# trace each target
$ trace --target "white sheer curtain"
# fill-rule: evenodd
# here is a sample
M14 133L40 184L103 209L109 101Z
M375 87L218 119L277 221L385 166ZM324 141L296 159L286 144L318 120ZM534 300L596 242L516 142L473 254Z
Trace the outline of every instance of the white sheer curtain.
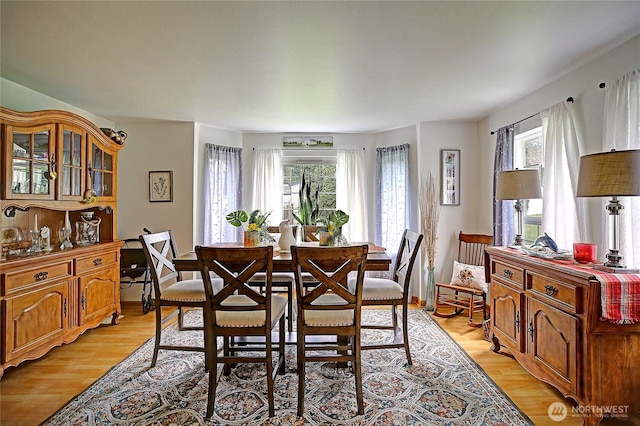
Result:
M349 150L337 150L337 156L336 179L336 208L345 211L350 217L349 222L343 226L343 233L348 240L359 242L369 241L366 211L364 167L364 149L351 149Z
M206 144L206 149L204 185L204 227L203 244L208 245L216 242L227 241L241 241L239 229L228 224L225 216L230 212L241 208L242 196L242 148L225 147L212 144Z
M640 68L606 84L606 89L603 132L603 151L618 150L640 149ZM640 268L640 223L637 219L640 214L640 197L618 197L624 208L620 213L620 252L624 258L622 263L629 267ZM604 242L609 241L609 234L608 217L604 216L603 227ZM609 199L603 200L601 211L606 214L605 206ZM608 244L601 253L607 253L610 248Z
M252 209L259 209L264 213L272 212L268 219L268 223L272 225L278 225L282 219L282 151L279 149L260 149L256 148L254 152L254 171Z
M545 156L543 176L543 195L542 230L555 240L560 248L571 249L574 242L586 241L586 224L584 200L575 196L577 187L580 152L571 106L566 100L541 112Z
M376 229L374 241L393 253L398 249L403 232L408 226L410 218L409 205L410 207L409 192L409 143L396 146L377 148L376 161Z

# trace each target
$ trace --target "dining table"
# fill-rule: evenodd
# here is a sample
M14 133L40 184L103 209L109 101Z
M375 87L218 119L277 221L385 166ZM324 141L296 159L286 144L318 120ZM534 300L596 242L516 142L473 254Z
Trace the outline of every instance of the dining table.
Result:
M366 271L388 271L391 263L391 257L387 254L386 249L369 242L365 242L357 243L353 242L348 245L357 245L368 244L368 251L366 267ZM274 249L273 266L273 272L295 272L295 266L292 260L291 253ZM195 251L191 251L174 258L173 261L176 270L183 272L196 271L200 271ZM295 244L298 246L318 246L320 242L303 242ZM220 245L241 247L243 243L215 243L212 245Z

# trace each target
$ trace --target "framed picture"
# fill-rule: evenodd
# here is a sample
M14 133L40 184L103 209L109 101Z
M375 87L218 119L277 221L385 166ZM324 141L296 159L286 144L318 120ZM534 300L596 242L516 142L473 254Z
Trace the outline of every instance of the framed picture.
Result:
M440 152L440 169L441 173L440 178L441 185L440 204L445 206L450 205L460 205L460 149L442 149Z
M329 148L333 147L333 136L284 136L283 139L283 147L286 148L314 147L325 148Z
M149 171L149 202L172 202L172 171Z

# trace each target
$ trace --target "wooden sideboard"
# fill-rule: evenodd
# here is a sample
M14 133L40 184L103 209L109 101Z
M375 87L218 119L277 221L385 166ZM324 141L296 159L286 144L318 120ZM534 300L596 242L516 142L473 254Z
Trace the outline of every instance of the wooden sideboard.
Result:
M558 389L564 396L574 398L578 412L583 414L585 424L597 424L603 419L598 410L615 410L616 417L633 417L640 414L640 324L620 325L601 320L600 283L596 280L592 268L574 265L570 262L550 261L529 256L517 250L503 247L487 247L490 272L491 333L494 352L506 348L523 367L534 376Z
M0 107L1 156L0 195L2 254L0 261L0 379L6 368L41 357L54 347L71 342L88 329L96 327L111 315L111 324L117 324L120 311L120 280L119 267L121 242L116 239L117 155L122 146L109 138L91 122L73 113L55 110L20 112ZM32 238L28 232L35 227L36 217L39 229L46 227L50 232L50 249L39 252L26 251ZM81 213L90 213L100 222L90 242L78 238L73 225L81 220ZM68 218L73 230L71 236L72 247L62 250L58 233ZM16 229L22 231L24 242L8 242L7 236L16 234Z

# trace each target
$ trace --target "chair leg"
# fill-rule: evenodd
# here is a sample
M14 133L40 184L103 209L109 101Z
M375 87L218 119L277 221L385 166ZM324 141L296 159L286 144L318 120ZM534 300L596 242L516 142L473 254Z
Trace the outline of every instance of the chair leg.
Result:
M285 374L286 366L285 343L284 319L285 318L281 318L280 322L279 331L279 363L278 374L283 375Z
M293 283L288 284L288 296L287 294L288 302L288 324L287 324L289 332L293 332Z
M160 342L161 342L162 318L162 308L158 300L156 306L156 315L155 328L156 326L155 335L155 340L154 349L151 366L152 368L156 366L157 359L159 351Z
M209 418L213 415L214 409L216 388L217 384L217 340L215 336L211 336L209 339L211 342L211 349L207 355L210 360L208 361L209 367L209 372L207 406L205 418Z
M274 381L273 372L272 355L273 349L272 342L271 333L269 330L267 333L266 340L265 355L267 383L268 404L269 416L270 418L274 416Z
M408 365L411 366L412 362L409 345L408 326L408 307L406 301L403 305L403 309L402 313L403 317L403 341Z
M356 389L357 407L357 414L363 416L364 412L363 391L362 386L361 359L361 349L360 334L352 337L352 348L354 356L354 372Z
M301 325L298 325L297 346L297 362L298 384L298 392L297 415L298 417L302 417L304 414L304 405L305 383L305 348L304 335L300 331L302 327Z

